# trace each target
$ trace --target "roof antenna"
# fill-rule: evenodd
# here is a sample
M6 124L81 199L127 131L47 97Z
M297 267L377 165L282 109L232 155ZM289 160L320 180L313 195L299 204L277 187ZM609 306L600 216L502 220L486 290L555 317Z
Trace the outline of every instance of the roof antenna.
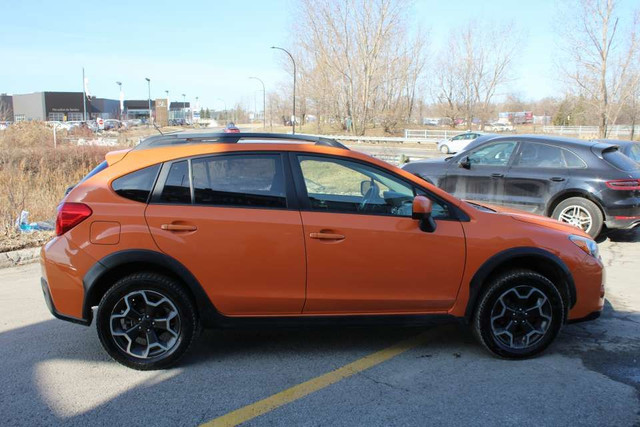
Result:
M153 123L152 123L155 129L162 135L164 135L164 134L160 129L155 122L154 120Z

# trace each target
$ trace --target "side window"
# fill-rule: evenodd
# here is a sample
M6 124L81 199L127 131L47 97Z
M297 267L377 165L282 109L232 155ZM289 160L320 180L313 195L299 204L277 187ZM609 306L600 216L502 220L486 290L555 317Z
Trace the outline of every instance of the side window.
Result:
M130 173L114 180L112 183L113 190L120 196L132 200L144 203L146 203L156 178L160 165L154 165Z
M468 156L470 163L476 165L506 166L516 146L516 141L506 141L504 142L497 142L482 146L471 152Z
M192 167L195 203L198 204L224 206L237 206L279 208L287 208L284 174L280 155L264 154L266 155L242 155L214 156L206 158L192 159Z
M191 204L191 199L188 162L184 160L172 164L163 188L160 198L160 203Z
M550 145L526 142L523 145L515 165L517 167L555 168L581 168L586 166L581 159L571 152L562 148Z
M570 168L587 168L586 164L582 159L572 152L563 149L562 151L565 162L567 167Z
M413 199L415 194L427 195L422 191L417 191L411 185L375 168L360 163L345 160L322 157L300 155L298 158L312 210L331 212L356 213L375 215L393 215L407 217L411 217ZM445 218L449 216L446 206L434 201L433 206L433 212L434 218Z
M465 139L465 135L458 135L452 138L453 141L456 141L460 140Z

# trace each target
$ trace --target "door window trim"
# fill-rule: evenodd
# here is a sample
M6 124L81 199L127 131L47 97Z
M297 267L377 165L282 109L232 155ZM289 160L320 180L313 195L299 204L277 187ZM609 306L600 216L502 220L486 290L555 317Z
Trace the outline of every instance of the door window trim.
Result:
M316 157L321 157L341 161L348 161L358 163L389 175L414 189L414 194L416 189L420 189L425 193L427 197L443 205L445 205L450 215L448 218L438 218L437 221L458 221L467 222L471 220L466 213L456 206L433 193L426 188L403 177L390 170L362 160L349 157L319 153L315 153L295 151L288 152L289 162L293 176L296 191L299 201L300 211L309 212L352 215L375 216L401 218L412 218L408 217L381 213L367 213L342 211L319 211L312 208L304 180L304 176L298 158L299 156Z
M155 205L184 206L197 206L215 208L249 209L290 210L299 210L299 202L294 188L293 177L285 152L265 150L267 151L247 151L228 153L211 153L187 157L183 157L170 160L163 163L159 172L148 203ZM285 183L285 197L286 207L251 206L195 203L195 191L193 183L192 162L194 160L216 157L249 156L257 156L269 155L278 157L283 171ZM188 165L191 203L170 203L161 201L161 195L172 165L172 164L187 160Z

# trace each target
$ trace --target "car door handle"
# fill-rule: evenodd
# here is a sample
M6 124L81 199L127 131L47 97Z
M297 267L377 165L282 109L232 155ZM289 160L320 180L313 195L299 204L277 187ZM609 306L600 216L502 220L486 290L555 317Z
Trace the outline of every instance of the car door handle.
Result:
M310 238L314 239L327 240L341 240L345 239L345 236L340 234L329 233L317 232L319 233L314 232L309 234Z
M161 227L162 230L173 231L193 231L197 230L197 226L193 225L185 224L162 224Z
M561 177L554 177L550 178L550 180L556 182L560 182L565 181L565 178Z
M503 178L504 176L504 174L498 173L492 173L491 176L493 178Z

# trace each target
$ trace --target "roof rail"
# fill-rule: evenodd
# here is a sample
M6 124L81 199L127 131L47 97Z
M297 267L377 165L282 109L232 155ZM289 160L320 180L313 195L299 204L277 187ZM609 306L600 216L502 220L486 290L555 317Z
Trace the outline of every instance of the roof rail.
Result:
M141 150L164 146L200 143L237 143L244 139L277 140L299 141L313 143L316 145L333 147L348 150L347 147L334 139L316 136L300 134L251 133L223 133L219 132L205 133L195 133L179 132L177 133L151 136L141 141L133 150Z

